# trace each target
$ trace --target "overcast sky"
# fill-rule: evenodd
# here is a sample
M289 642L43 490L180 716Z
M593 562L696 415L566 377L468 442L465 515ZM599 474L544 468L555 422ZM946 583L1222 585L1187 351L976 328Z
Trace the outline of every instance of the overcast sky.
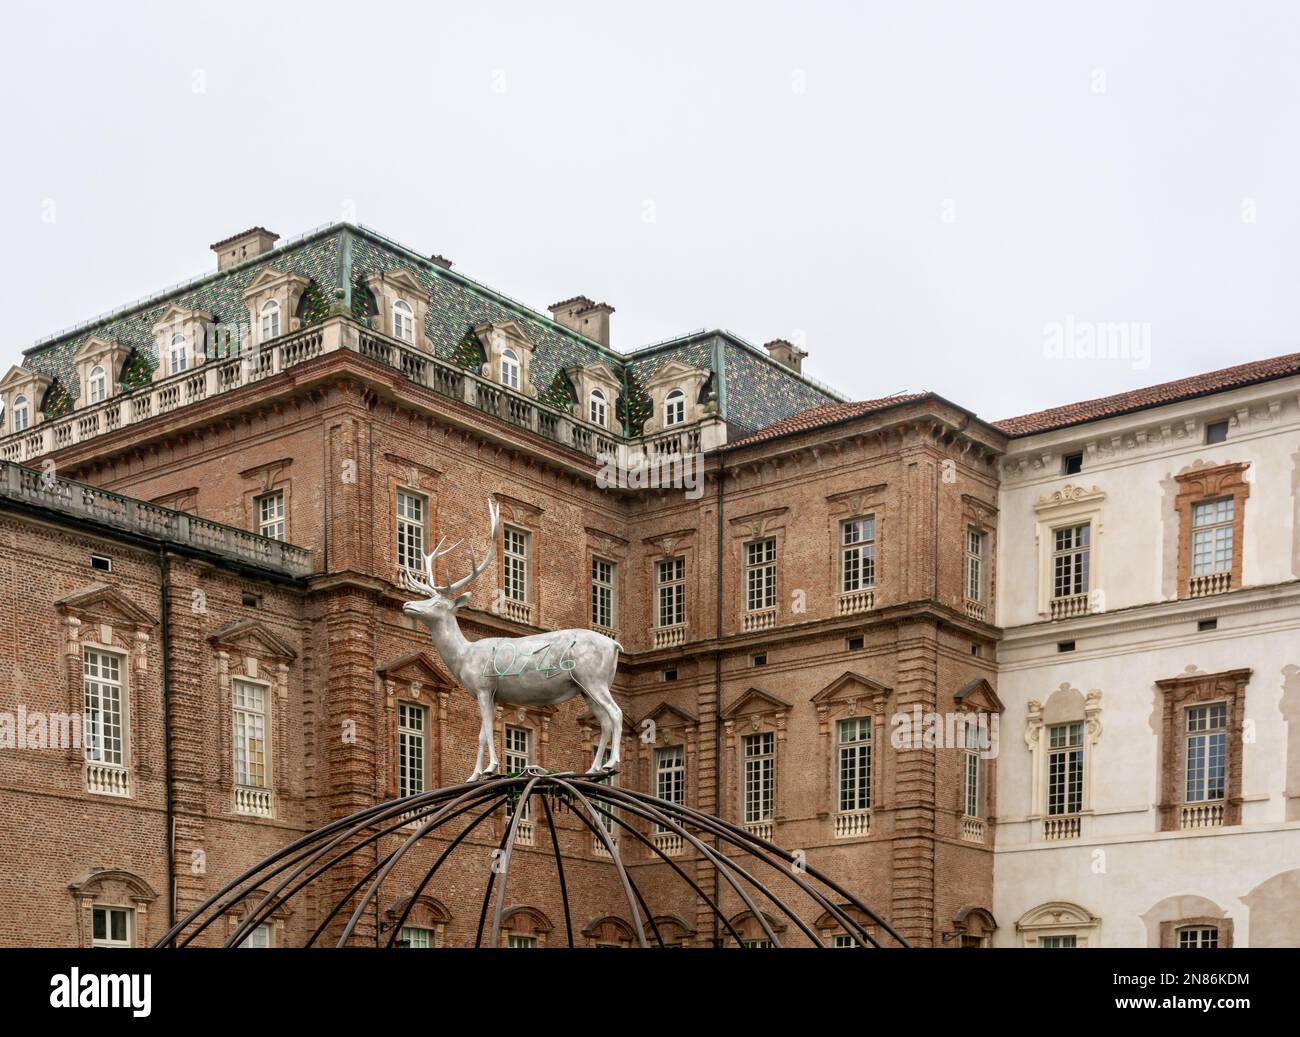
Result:
M1300 238L1300 5L1289 3L834 2L770 3L250 3L27 5L9 11L0 74L6 109L0 347L5 368L37 339L216 266L207 244L257 223L288 237L324 223L353 218L538 309L580 293L614 305L613 346L624 351L705 326L727 328L756 343L792 337L811 353L804 370L856 399L931 388L992 419L1300 349L1295 310ZM1129 354L1104 359L1060 355L1102 324L1131 327Z

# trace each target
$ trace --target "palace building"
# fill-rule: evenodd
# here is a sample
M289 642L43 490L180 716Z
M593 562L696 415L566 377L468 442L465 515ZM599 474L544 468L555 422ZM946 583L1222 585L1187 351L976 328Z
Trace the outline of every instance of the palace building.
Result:
M469 639L579 626L607 632L624 646L614 692L625 714L619 785L711 812L807 857L919 946L1300 946L1300 354L1007 420L990 421L931 392L851 402L802 373L803 351L782 339L757 348L725 330L702 331L622 354L609 346L613 307L578 295L539 313L367 228L339 223L284 243L261 227L215 244L217 271L38 343L0 382L0 557L9 575L0 594L0 945L146 945L240 872L311 830L377 802L463 781L474 768L479 709L443 666L402 579L443 536L484 550L490 499L502 509L495 556L458 617ZM439 841L403 858L353 942L384 941L415 899L400 936L407 947L472 945L501 816L467 837L469 849L420 890ZM680 837L647 824L618 845L665 940L683 946L737 943L681 876L710 870ZM494 736L505 769L585 770L600 728L578 698L558 707L497 707ZM569 815L554 818L583 943L625 947L634 941L623 890L604 845ZM558 944L563 922L546 819L523 816L501 942L517 948ZM248 937L250 946L299 945L323 920L317 904L294 900ZM761 923L724 887L718 903L746 945L765 942ZM354 857L335 879L344 893L405 829ZM807 919L829 945L851 944L830 913ZM469 572L464 547L442 562L441 579ZM773 918L784 942L806 942L796 927Z

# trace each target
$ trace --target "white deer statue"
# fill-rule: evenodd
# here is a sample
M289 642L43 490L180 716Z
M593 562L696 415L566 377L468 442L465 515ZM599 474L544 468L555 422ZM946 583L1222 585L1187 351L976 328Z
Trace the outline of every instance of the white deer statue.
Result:
M458 592L488 568L494 554L500 518L499 505L489 500L490 525L489 548L483 561L478 563L471 547L469 574L442 587L435 582L435 562L450 553L459 543L443 548L444 537L431 553L424 554L425 579L408 571L403 574L407 588L426 597L406 603L403 610L426 623L442 661L478 702L481 720L475 768L468 781L497 772L498 763L493 734L494 707L498 703L523 706L561 704L581 692L591 713L600 721L601 735L589 773L617 771L622 733L622 713L610 691L622 645L611 638L589 629L567 629L511 638L493 637L469 642L461 631L455 614L466 604L471 594ZM482 766L485 747L489 756L488 767ZM603 760L608 745L610 758Z

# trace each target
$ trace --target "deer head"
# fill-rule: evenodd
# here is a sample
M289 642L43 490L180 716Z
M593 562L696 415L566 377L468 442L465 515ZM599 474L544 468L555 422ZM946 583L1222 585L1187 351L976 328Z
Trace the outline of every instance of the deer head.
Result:
M435 567L437 560L450 554L461 542L444 547L446 537L442 537L431 553L422 553L426 574L423 579L408 570L403 572L403 582L407 589L426 597L405 604L403 611L418 616L427 622L451 615L467 603L471 593L459 594L461 590L488 568L494 555L500 516L500 506L489 499L490 529L488 550L482 562L477 561L472 546L470 550L471 572L459 579L442 586L436 582Z

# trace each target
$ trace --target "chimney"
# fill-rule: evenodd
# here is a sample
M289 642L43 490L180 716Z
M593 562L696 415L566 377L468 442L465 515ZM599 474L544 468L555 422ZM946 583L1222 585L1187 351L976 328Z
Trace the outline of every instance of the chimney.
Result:
M584 296L578 296L549 306L549 310L556 322L607 347L610 343L610 324L609 317L614 311L613 307L605 303L596 303Z
M802 361L807 355L806 351L800 350L787 340L777 339L765 343L764 347L775 361L797 373L801 373L801 367Z
M210 247L218 256L218 272L222 270L266 252L273 248L279 236L259 226L214 243Z
M430 257L431 262L443 269L449 270L453 267L453 262L445 257L435 254Z

